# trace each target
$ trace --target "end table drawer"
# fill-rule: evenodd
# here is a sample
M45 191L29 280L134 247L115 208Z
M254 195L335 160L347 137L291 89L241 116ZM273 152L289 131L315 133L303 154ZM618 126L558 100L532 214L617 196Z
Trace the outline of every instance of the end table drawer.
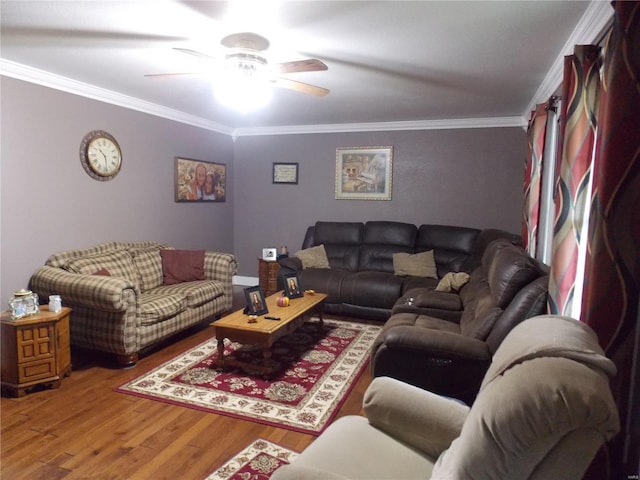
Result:
M55 362L53 357L46 361L42 361L20 364L18 367L18 383L25 383L45 379L49 379L56 376Z

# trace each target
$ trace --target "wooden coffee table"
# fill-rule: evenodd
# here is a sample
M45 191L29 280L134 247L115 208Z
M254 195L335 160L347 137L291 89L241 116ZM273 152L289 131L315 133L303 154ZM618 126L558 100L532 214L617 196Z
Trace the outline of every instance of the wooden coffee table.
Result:
M212 323L217 341L217 349L218 353L217 366L221 370L227 365L236 365L244 367L258 368L260 373L267 375L275 371L275 367L271 361L271 347L278 339L294 331L305 322L305 316L309 317L315 312L319 318L319 327L323 326L323 304L328 295L321 293L305 293L303 297L291 299L288 307L279 307L276 302L283 292L278 292L265 298L268 310L266 315L280 318L280 320L271 320L265 319L265 315L257 316L257 323L248 323L249 316L239 310ZM226 359L224 353L224 338L237 342L262 347L264 363L258 366L235 360Z

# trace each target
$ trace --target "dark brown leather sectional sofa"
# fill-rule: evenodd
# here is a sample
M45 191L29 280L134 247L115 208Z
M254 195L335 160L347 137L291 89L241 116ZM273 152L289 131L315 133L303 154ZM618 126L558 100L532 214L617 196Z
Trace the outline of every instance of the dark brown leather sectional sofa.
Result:
M324 245L331 268L302 268L302 263L296 256L280 260L280 286L284 275L296 272L303 288L328 293L324 311L330 313L378 320L386 322L371 349L371 367L373 376L389 376L433 392L472 403L494 353L508 332L523 320L546 312L548 284L548 268L528 255L520 246L520 237L500 230L424 224L420 226L397 222L373 221L368 223L345 222L318 222L307 230L302 249ZM399 252L413 254L433 250L439 279L394 275L393 254ZM469 281L456 292L434 292L438 282L449 272L466 272L470 274Z
M318 222L308 228L301 249L324 245L331 269L302 268L302 263L296 256L280 260L279 287L283 288L283 275L296 272L303 288L326 293L325 312L384 321L388 320L395 302L410 289L421 287L435 289L440 279L420 277L403 277L394 275L393 254L400 252L413 254L433 250L439 278L450 272L470 272L478 266L484 249L494 239L505 238L514 243L520 243L520 237L500 230L492 229L481 230L463 227L425 224L420 226L405 223L388 221L371 221L366 223L356 222Z

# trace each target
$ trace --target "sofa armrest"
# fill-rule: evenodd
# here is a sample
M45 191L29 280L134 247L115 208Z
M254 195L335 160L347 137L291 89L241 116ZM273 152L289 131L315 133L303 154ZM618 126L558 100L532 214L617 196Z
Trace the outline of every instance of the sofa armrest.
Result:
M447 332L413 326L395 326L381 332L381 339L388 349L412 350L419 354L427 354L441 358L471 360L490 360L491 354L487 345L484 341L456 333Z
M460 434L465 419L470 409L465 405L455 400L438 395L389 377L376 377L365 393L363 404L365 413L371 425L425 453L435 460Z
M37 293L43 300L50 295L61 295L63 303L67 305L80 305L88 308L111 312L125 312L131 307L132 301L139 293L137 287L129 280L115 277L72 273L57 267L43 266L31 277L30 288Z
M215 280L225 282L232 282L234 276L237 272L237 261L234 255L227 253L209 251L205 251L205 258L204 266L205 278L208 280Z
M302 270L303 268L302 262L300 258L293 256L278 259L278 262L281 268L289 270L296 272Z

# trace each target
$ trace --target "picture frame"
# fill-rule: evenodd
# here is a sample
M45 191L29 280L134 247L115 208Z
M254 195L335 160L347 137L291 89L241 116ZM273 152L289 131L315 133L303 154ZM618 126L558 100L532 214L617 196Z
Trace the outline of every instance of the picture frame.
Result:
M181 157L175 157L174 187L175 193L175 202L226 202L226 164L198 160Z
M247 314L254 315L262 315L268 313L268 309L262 289L258 286L250 287L244 289L245 298L246 302L246 306Z
M276 261L277 259L277 249L275 248L263 248L262 251L262 259L266 261Z
M301 285L296 273L290 273L283 276L284 282L284 291L286 296L290 298L299 298L305 295Z
M353 200L391 200L392 194L393 146L377 146L375 147L360 147L336 148L336 177L335 198Z
M273 165L272 184L298 184L298 170L299 166L298 163L286 163L274 162Z

